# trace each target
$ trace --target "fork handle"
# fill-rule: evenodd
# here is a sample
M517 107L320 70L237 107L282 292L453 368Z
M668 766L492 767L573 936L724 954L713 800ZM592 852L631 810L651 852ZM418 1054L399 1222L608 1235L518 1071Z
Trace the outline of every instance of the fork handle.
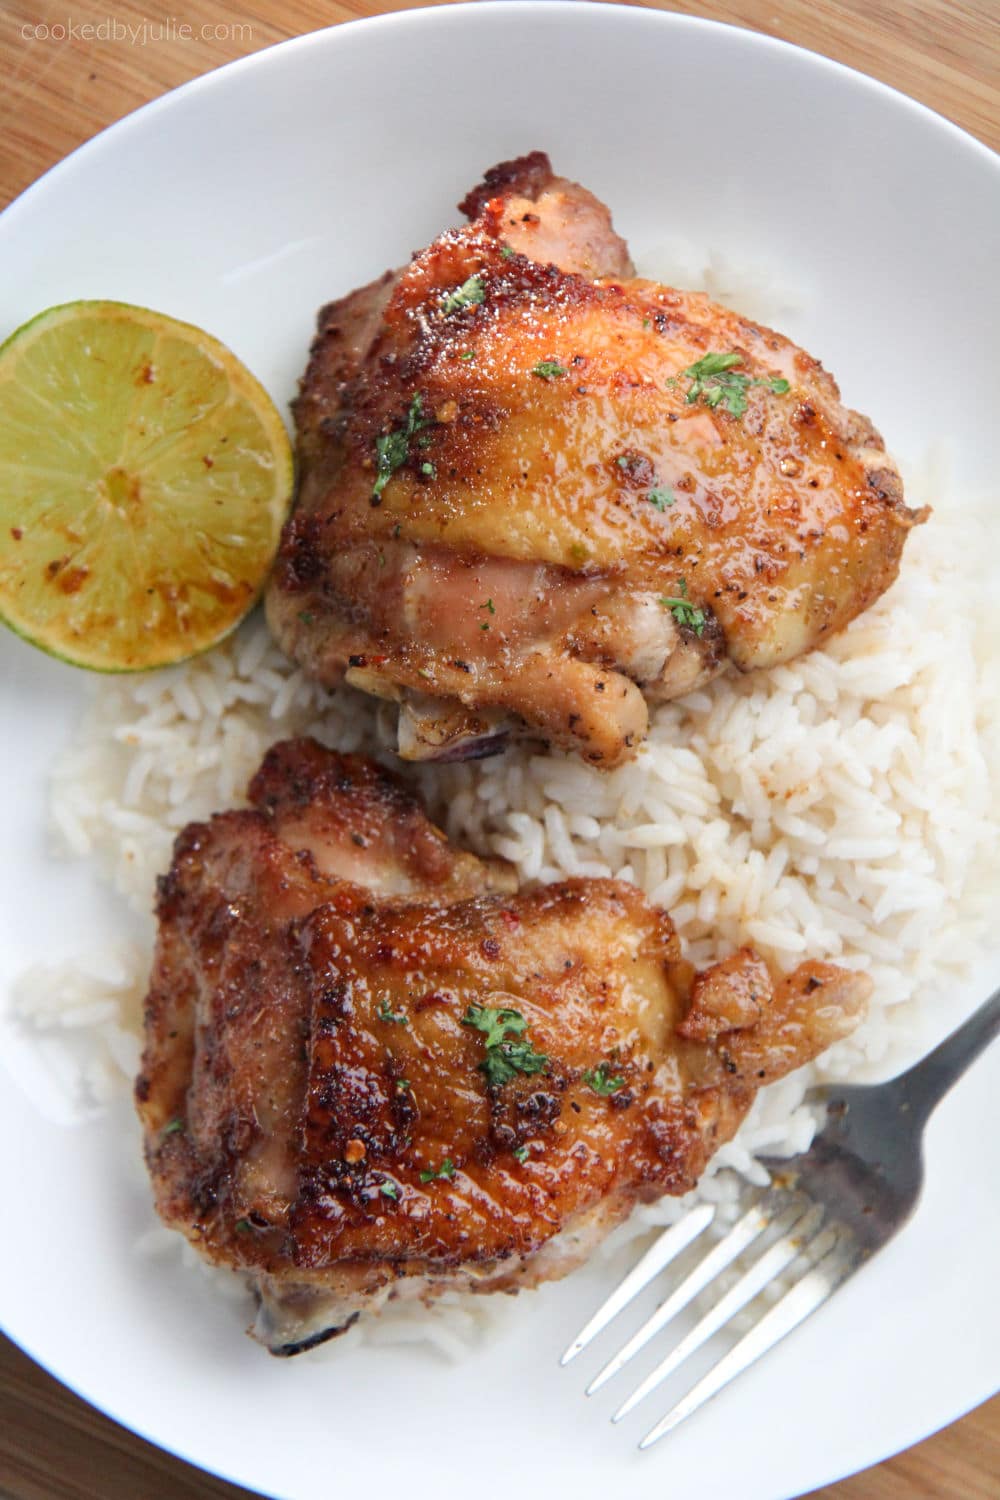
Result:
M1000 988L977 1011L929 1054L897 1079L896 1083L913 1113L926 1119L949 1090L1000 1032Z

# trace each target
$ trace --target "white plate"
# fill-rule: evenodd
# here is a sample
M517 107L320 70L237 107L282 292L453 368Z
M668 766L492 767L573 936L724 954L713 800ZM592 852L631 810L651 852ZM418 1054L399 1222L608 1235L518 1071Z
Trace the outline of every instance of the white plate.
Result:
M146 303L206 327L230 344L283 402L294 390L318 304L402 260L453 218L453 204L489 164L537 146L607 200L642 264L675 237L718 250L746 270L779 269L803 307L785 326L835 371L851 404L873 413L896 451L919 455L932 434L949 440L958 488L986 485L996 472L995 348L986 300L994 287L1000 176L991 154L937 116L861 76L760 36L662 13L590 5L530 3L409 12L302 38L204 77L120 123L46 176L0 219L3 332L47 304L94 295ZM1000 1299L995 1296L995 1251L1000 1239L1000 1143L994 1126L999 1050L942 1107L929 1135L927 1194L909 1231L760 1368L647 1457L634 1452L635 1427L609 1428L612 1399L584 1402L580 1369L559 1373L555 1358L593 1303L602 1279L593 1269L515 1305L504 1335L456 1369L411 1350L275 1362L242 1336L232 1308L180 1273L136 1260L130 1240L149 1214L144 1186L123 1162L114 1119L73 1131L38 1117L13 1070L0 1095L7 1215L0 1241L0 1305L8 1332L60 1378L128 1426L210 1470L288 1500L399 1480L411 1495L569 1491L581 1500L617 1493L778 1500L835 1479L909 1444L991 1394L1000 1380ZM79 676L7 637L0 641L5 811L0 984L31 960L73 955L119 919L84 871L46 862L43 831L44 766L69 733L84 692Z

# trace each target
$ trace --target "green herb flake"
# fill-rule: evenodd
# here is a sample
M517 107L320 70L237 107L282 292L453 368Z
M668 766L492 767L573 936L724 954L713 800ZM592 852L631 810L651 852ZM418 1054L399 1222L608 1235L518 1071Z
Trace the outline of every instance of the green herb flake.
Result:
M162 1136L167 1136L184 1130L185 1126L185 1122L182 1118L178 1117L169 1122L163 1129L161 1133Z
M389 433L380 435L375 439L376 477L372 492L372 501L376 504L380 499L382 492L392 476L408 459L411 439L422 429L430 425L430 421L422 416L422 398L417 392L411 400L404 426Z
M235 1222L235 1230L239 1233L247 1233L251 1232L253 1227L249 1219L242 1218Z
M436 465L428 460L420 464L420 470L421 474L430 479L436 479L437 475Z
M569 371L555 360L544 360L537 363L533 368L531 373L545 380L550 380L565 376Z
M680 373L696 381L717 377L743 363L743 356L738 352L731 351L727 353L711 351Z
M492 598L488 598L485 603L479 606L480 610L485 609L488 611L490 615L495 615L496 611Z
M662 607L669 609L678 623L691 628L698 637L702 637L707 620L704 611L689 601L686 581L683 577L678 580L679 597L662 597L659 601Z
M523 1164L529 1159L529 1149L525 1144L514 1149L513 1154L519 1163Z
M483 1033L486 1039L486 1051L483 1061L478 1065L491 1087L498 1088L509 1082L519 1073L529 1075L541 1072L549 1065L548 1055L537 1052L530 1040L508 1040L512 1036L521 1037L527 1029L527 1023L521 1013L512 1009L500 1009L472 1004L467 1009L460 1023Z
M646 499L661 513L676 503L676 497L672 489L668 487L656 487L647 493Z
M379 1184L379 1191L381 1195L393 1201L398 1201L400 1197L400 1192L398 1187L393 1181L385 1180Z
M456 312L482 303L485 298L485 291L481 274L474 273L462 285L448 294L441 302L443 315L448 316Z
M396 1091L399 1093L405 1093L412 1087L409 1079L401 1078L396 1081Z
M481 631L489 631L490 627L489 622L481 622L479 627Z
M459 359L464 362L472 362L475 356L473 350L468 350L463 352L459 355Z
M451 1158L445 1157L439 1169L427 1169L420 1172L420 1182L425 1183L441 1179L450 1180L455 1176L455 1167Z
M527 1030L527 1023L522 1014L513 1009L485 1007L476 1003L469 1005L461 1020L461 1024L481 1032L485 1035L487 1047L498 1046L507 1038L508 1034L521 1035Z
M314 617L312 613L308 611L300 611L298 614L298 618L304 625L310 625L314 622Z
M736 419L742 418L747 408L747 390L754 386L764 386L779 395L790 390L789 382L782 377L753 378L733 367L743 364L743 356L735 352L725 353L712 351L681 371L681 376L689 378L691 383L686 396L687 405L700 401L714 410L720 406ZM671 379L668 384L677 384L676 380Z
M408 439L404 430L397 430L387 434L379 435L375 441L377 477L372 492L374 498L380 497L392 474L405 463L408 456Z
M648 330L651 325L651 320L647 317L643 318L642 326L644 330Z
M511 259L515 254L513 248L505 244L501 246L501 256L505 259Z
M515 1043L507 1042L498 1047L487 1049L486 1055L480 1067L490 1087L499 1088L507 1084L518 1074L533 1075L544 1071L550 1062L548 1056L536 1051L530 1041Z
M611 1076L610 1064L602 1062L595 1068L587 1070L583 1073L582 1078L583 1083L599 1096L609 1096L617 1092L624 1086L625 1080L623 1076L619 1075Z
M402 1013L394 1013L387 998L383 998L380 1002L377 1014L379 1020L388 1023L396 1023L404 1025L409 1025L408 1018Z

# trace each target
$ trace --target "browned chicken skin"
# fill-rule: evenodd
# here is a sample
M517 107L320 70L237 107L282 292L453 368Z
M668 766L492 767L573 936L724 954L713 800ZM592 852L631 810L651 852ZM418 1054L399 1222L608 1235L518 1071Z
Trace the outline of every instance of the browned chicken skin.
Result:
M638 1202L690 1190L716 1148L733 1135L759 1087L815 1056L857 1023L870 987L867 979L820 962L778 980L749 948L697 976L682 959L671 921L628 883L582 879L518 891L509 867L454 850L397 782L371 763L301 739L273 747L250 787L254 810L225 813L183 830L159 894L159 938L146 1008L146 1044L137 1094L157 1208L212 1261L249 1273L260 1299L257 1334L275 1353L291 1353L331 1335L389 1296L426 1296L448 1288L509 1291L565 1274Z
M461 205L474 221L444 234L403 270L324 308L296 407L301 485L268 594L268 617L282 646L325 684L346 680L400 703L399 751L407 759L488 753L510 731L527 732L609 768L631 754L647 732L647 703L687 692L732 662L741 670L774 665L809 650L870 605L895 579L907 530L922 517L905 508L899 476L869 420L841 406L837 385L814 359L781 336L697 295L636 278L606 209L584 189L553 176L546 156L539 153L494 169ZM730 361L700 382L691 370L708 356Z

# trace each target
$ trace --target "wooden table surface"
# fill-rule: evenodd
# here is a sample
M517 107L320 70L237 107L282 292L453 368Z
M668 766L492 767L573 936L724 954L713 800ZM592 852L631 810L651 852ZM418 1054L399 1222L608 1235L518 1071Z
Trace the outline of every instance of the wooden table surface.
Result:
M290 36L361 16L407 7L396 0L245 0L171 0L170 5L121 3L109 8L100 0L7 1L0 12L0 208L74 147L132 109L198 74ZM925 102L996 149L1000 144L1000 4L997 0L678 0L660 7L753 27L845 62ZM132 1436L59 1386L12 1345L0 1339L0 1492L6 1500L236 1500L248 1492L207 1477ZM951 1428L877 1468L816 1492L815 1500L995 1500L1000 1496L1000 1400L999 1396ZM146 45L67 36L58 29L71 18L75 28L112 19L135 26L149 22Z

